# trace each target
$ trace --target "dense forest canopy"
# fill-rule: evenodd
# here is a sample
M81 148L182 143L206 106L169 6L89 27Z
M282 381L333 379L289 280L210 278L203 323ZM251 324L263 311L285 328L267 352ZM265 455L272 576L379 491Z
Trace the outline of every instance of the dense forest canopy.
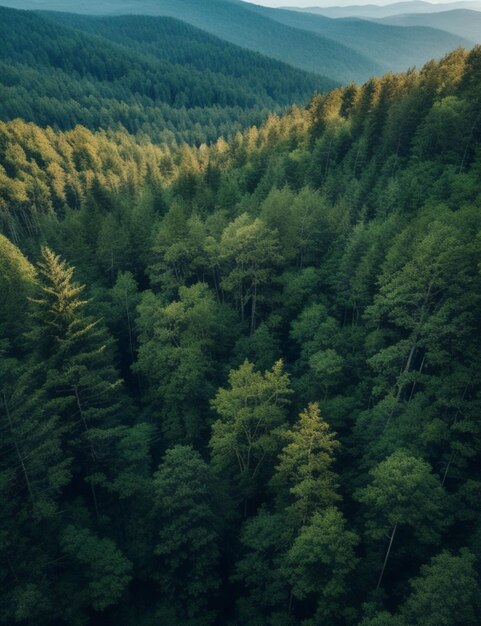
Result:
M481 531L481 370L480 366L481 250L481 47L468 52L460 49L418 71L388 75L314 96L310 104L208 146L158 146L118 130L94 132L79 125L65 133L18 120L0 123L0 339L0 501L0 623L33 625L202 626L226 624L252 626L477 626L480 613Z
M81 0L2 0L3 4L17 8L59 11L81 14L118 16L123 15L169 16L183 21L237 45L344 84L350 81L364 81L373 75L381 75L390 71L404 71L415 65L419 67L431 58L438 58L459 46L469 48L479 41L466 35L461 36L443 29L432 27L390 25L363 20L335 20L316 15L257 6L253 3L239 0Z
M294 103L307 103L313 92L327 90L337 85L334 81L307 73L256 53L244 50L171 18L134 17L97 19L59 14L41 16L31 12L16 11L0 7L0 120L7 121L17 118L66 131L79 123L91 129L124 129L133 134L147 136L149 141L169 143L176 142L200 143L215 140L264 121L270 112L282 110Z
M408 28L399 26L395 24L356 19L331 19L327 17L298 11L273 9L252 4L253 10L277 22L331 39L379 63L383 71L401 71L413 66L418 65L433 57L438 57L459 46L471 47L473 43L478 42L479 37L470 37L465 34L454 34L446 28L436 29L429 22L423 26L413 24ZM474 16L480 16L475 11Z

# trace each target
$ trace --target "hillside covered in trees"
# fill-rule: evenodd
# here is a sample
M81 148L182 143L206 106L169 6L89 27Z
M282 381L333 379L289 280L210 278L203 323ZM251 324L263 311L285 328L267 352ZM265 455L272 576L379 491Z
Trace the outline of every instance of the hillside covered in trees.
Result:
M481 530L481 333L481 47L468 52L459 50L417 72L384 76L315 96L309 104L207 147L161 147L118 130L95 132L79 126L63 133L19 120L0 123L0 465L0 623L36 625L189 626L477 626L480 614Z
M2 0L3 4L17 8L67 12L80 14L118 16L133 15L166 16L178 19L231 43L262 54L306 71L328 77L336 82L345 84L351 81L364 81L373 75L381 75L390 71L405 71L414 65L420 66L430 59L438 58L460 46L469 48L479 41L438 28L413 25L399 26L363 20L336 20L313 14L261 7L253 3L240 0L81 0Z
M6 121L17 118L66 131L79 123L93 130L123 128L130 133L147 136L149 141L198 143L215 141L221 135L227 136L265 120L270 112L283 110L293 103L306 103L315 91L325 91L337 85L333 80L312 75L256 53L237 47L174 19L136 16L99 19L18 11L0 7L0 119Z

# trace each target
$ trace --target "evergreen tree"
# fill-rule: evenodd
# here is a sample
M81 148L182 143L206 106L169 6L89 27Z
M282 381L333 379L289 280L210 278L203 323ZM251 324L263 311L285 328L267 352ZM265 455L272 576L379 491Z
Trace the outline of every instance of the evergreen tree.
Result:
M322 420L318 404L310 404L307 409L300 414L298 422L285 435L288 442L279 456L279 463L276 467L276 472L271 483L278 490L281 502L290 503L289 507L304 524L313 512L320 511L340 498L337 492L337 478L331 467L334 460L334 455L339 446L329 428L328 424Z
M130 407L123 396L120 380L112 361L111 342L99 322L91 318L84 310L88 302L80 297L84 287L73 282L73 270L48 248L43 248L41 260L38 265L38 283L37 294L32 300L32 329L27 337L35 347L35 359L43 364L44 372L41 387L46 397L46 410L58 415L64 432L63 440L67 450L74 456L73 470L76 477L88 482L96 513L100 511L95 484L109 480L109 462L115 430L122 422L128 422L130 418Z
M176 623L193 623L186 620L203 617L197 623L212 623L207 611L213 596L221 583L217 569L220 556L220 541L222 526L218 499L218 488L209 467L191 447L179 445L167 451L153 482L155 508L154 517L158 533L155 553L158 557L158 566L155 576L158 580L163 596L167 615L169 605L173 606Z

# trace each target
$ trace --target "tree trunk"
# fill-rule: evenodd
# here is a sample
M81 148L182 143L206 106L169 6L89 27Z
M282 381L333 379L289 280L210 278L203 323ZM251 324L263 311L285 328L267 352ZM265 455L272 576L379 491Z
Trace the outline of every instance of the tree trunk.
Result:
M251 321L250 336L252 337L253 334L255 330L255 318L256 314L257 292L257 285L255 282L254 285L252 300L251 317Z
M13 424L10 413L8 403L4 392L3 394L4 404L10 430L12 436L15 449L25 480L27 488L33 506L34 503L34 499L30 481L23 457L20 450L13 428Z
M376 591L379 590L384 574L385 570L389 557L397 527L398 524L396 523L393 529L390 540L381 572L379 578L376 589Z

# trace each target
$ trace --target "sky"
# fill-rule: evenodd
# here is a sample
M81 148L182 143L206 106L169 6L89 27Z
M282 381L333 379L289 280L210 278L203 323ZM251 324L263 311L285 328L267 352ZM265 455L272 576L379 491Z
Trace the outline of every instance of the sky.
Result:
M346 6L372 4L387 5L400 0L244 0L244 1L271 7L292 7L296 6L300 7L319 6ZM427 0L435 4L452 1L455 0Z

